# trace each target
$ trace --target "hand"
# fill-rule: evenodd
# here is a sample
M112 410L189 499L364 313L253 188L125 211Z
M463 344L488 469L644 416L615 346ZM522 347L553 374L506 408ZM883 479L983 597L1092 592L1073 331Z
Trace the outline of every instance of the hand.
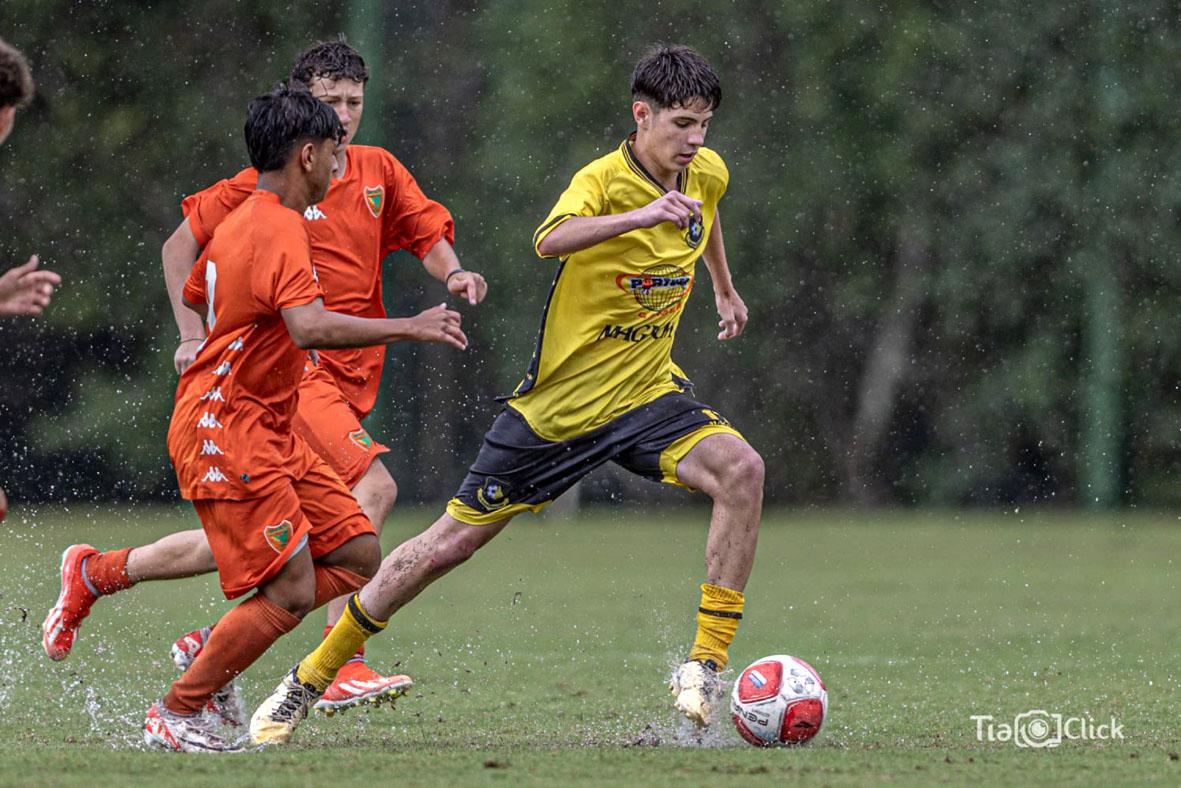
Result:
M486 281L479 273L468 271L463 271L450 276L446 283L447 289L452 295L465 297L472 306L477 305L485 298L488 288Z
M691 217L701 221L701 201L694 199L674 190L667 193L645 206L633 212L637 221L637 228L643 228L652 227L667 221L672 223L680 229L687 228Z
M715 294L716 306L720 319L718 325L721 330L718 335L718 339L724 341L737 337L741 334L748 320L748 311L744 302L734 290L724 294L720 293Z
M412 326L413 339L426 342L439 342L449 344L461 350L466 349L468 343L466 337L460 328L461 317L458 312L448 309L444 303L424 311L410 319Z
M24 265L17 266L0 276L0 315L39 315L50 302L54 287L61 283L61 277L56 273L45 270L37 270L40 261L37 255L32 255Z
M192 338L190 339L182 340L174 353L174 366L178 374L182 374L195 360L197 352L201 345L202 338Z

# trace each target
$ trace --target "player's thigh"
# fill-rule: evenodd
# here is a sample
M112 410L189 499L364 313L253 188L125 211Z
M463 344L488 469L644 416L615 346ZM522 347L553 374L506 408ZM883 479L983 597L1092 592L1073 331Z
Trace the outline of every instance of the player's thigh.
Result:
M727 433L713 433L697 441L680 459L673 458L678 482L684 486L701 490L715 498L729 491L737 495L753 494L755 487L761 489L764 471L761 457L741 436Z
M369 536L376 541L376 531L352 494L333 470L326 463L320 462L312 465L302 477L292 483L302 511L309 523L308 542L311 558L318 560L336 550L357 537ZM380 548L376 547L379 561Z
M481 526L494 524L526 511L538 511L551 503L593 469L611 458L612 449L607 442L595 440L595 432L572 440L559 442L547 441L536 434L521 415L511 407L505 407L486 434L481 450L457 493L448 504L447 513L460 523Z
M333 378L321 367L311 367L300 380L297 409L293 421L293 430L306 440L314 452L330 466L350 490L362 480L378 456L389 451L387 447L373 439L343 396Z
M234 598L262 585L277 574L291 557L307 542L312 526L302 509L300 500L291 484L284 482L261 497L244 500L199 500L193 502L204 529L217 566L222 590L228 598Z
M616 463L645 478L695 491L701 489L711 491L700 483L705 478L691 471L686 477L683 460L700 445L724 437L726 443L747 445L745 439L720 412L684 394L669 394L618 419L617 430L628 445L614 458Z

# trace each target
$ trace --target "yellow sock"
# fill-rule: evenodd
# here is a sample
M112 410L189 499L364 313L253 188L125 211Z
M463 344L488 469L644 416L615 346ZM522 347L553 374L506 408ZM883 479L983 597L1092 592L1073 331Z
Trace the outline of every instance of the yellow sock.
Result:
M697 632L688 660L698 660L704 662L720 672L728 663L728 647L732 642L742 616L744 601L743 593L729 588L703 583L701 587L702 596L697 618Z
M349 660L369 637L385 629L389 621L378 621L367 614L361 605L358 594L354 594L349 600L340 619L316 649L301 661L296 670L296 676L303 683L314 687L321 692L325 691L332 682L340 668Z

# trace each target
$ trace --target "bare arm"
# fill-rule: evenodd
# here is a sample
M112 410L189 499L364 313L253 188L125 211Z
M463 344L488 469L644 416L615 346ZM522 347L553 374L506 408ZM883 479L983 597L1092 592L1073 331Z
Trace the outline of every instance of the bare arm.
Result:
M479 273L464 270L451 244L444 238L440 238L422 260L424 268L436 279L445 283L450 294L466 298L471 305L475 305L482 301L486 295L488 287L484 278Z
M748 320L748 312L744 303L734 288L725 253L720 215L719 211L715 216L704 254L704 261L710 273L719 317L719 340L727 340L739 336L742 332Z
M321 349L367 347L403 340L447 343L461 350L467 347L467 340L460 327L460 315L441 304L410 318L379 319L355 317L325 310L322 299L317 298L312 303L281 310L284 321L295 344L304 349Z
M550 231L538 244L537 251L543 257L563 257L595 245L603 241L636 229L655 226L666 221L671 222L681 229L687 227L691 217L701 218L701 202L676 191L670 191L643 207L626 213L597 216L577 216L569 218Z
M165 242L161 253L166 287L181 340L174 354L174 366L179 374L193 362L197 349L205 335L201 310L183 302L183 290L185 282L200 254L201 250L186 218Z

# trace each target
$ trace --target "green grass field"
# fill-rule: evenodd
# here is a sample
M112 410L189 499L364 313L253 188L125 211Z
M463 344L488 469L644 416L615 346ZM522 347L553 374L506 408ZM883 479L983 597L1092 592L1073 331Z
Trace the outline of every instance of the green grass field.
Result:
M181 508L75 508L14 511L3 524L0 581L0 783L105 784L148 781L237 785L453 784L740 785L771 784L1122 784L1181 781L1180 523L1175 515L1031 513L772 513L766 518L742 627L731 653L735 670L765 654L787 652L809 659L829 684L831 714L813 747L760 751L743 743L725 719L702 742L673 713L663 682L691 639L707 514L704 510L598 510L577 521L523 517L472 561L429 589L369 645L373 664L412 673L418 686L399 706L311 721L289 749L228 756L177 756L140 750L140 727L146 709L173 677L167 646L182 631L214 620L226 607L213 577L140 586L96 605L68 662L51 664L41 653L38 625L56 596L59 552L75 540L108 547L140 543L196 522ZM974 714L992 714L1001 722L1032 709L1121 723L1123 741L1068 741L1053 749L1021 749L1010 743L977 742ZM252 707L317 639L324 618L317 611L241 679ZM428 523L433 512L400 509L386 527L386 549Z

